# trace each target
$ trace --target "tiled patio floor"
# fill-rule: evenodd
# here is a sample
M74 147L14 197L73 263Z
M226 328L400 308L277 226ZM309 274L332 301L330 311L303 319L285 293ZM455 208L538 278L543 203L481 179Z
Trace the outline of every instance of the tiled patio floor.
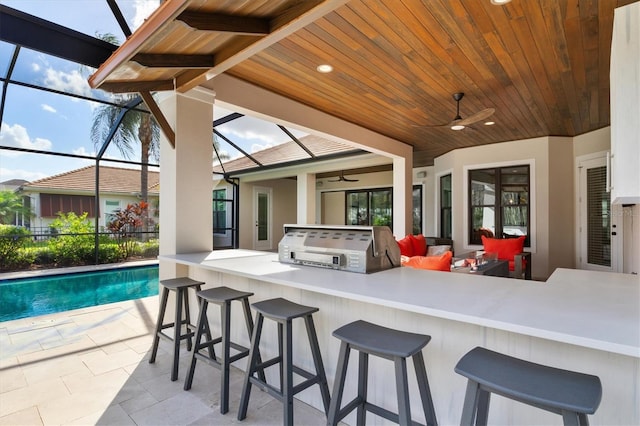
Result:
M176 383L169 380L171 358L168 353L169 343L161 341L156 363L149 364L148 359L152 341L152 333L157 313L158 296L131 301L0 323L0 425L87 425L91 424L118 425L221 425L230 424L257 425L282 424L282 405L254 387L247 418L240 423L236 418L243 374L235 368L232 375L230 411L225 415L219 414L219 372L200 363L191 391L182 390L190 356L184 348L181 358L180 374ZM301 402L295 401L295 423L302 425L323 425L327 422L323 413Z

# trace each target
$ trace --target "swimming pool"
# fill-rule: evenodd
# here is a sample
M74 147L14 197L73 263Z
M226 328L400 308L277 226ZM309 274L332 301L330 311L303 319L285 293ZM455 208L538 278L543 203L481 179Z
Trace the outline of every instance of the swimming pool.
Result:
M0 322L4 321L35 316L145 297L158 294L158 266L153 264L148 266L132 267L37 277L0 280Z

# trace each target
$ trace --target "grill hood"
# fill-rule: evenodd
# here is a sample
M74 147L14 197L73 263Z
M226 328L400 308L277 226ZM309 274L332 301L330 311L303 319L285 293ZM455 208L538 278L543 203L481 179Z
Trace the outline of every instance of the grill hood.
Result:
M320 267L362 273L369 273L400 266L400 250L389 227L384 226L301 225L291 224L284 226L284 236L278 245L278 254L280 262Z

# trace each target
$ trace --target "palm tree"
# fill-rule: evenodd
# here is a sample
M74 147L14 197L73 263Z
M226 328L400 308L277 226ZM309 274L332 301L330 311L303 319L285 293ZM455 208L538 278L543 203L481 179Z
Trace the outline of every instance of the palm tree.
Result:
M159 158L159 147L160 129L152 114L134 109L127 112L113 137L112 142L124 157L129 159L134 152L134 147L139 140L141 148L141 181L140 196L143 202L148 202L148 167L149 159L153 158L156 162ZM94 120L92 124L90 136L96 150L100 149L106 140L122 108L104 104L94 110ZM123 105L132 100L137 95L133 94L119 94L114 95L119 104ZM119 41L115 35L107 33L96 35L100 39L119 46Z

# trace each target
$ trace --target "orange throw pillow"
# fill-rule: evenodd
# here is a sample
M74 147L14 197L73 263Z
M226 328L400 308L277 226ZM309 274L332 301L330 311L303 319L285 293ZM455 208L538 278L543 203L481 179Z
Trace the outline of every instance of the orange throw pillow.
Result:
M414 256L413 245L412 241L409 235L406 237L397 241L398 245L399 246L401 255L410 257Z
M498 239L481 236L482 241L485 253L496 253L498 258L499 259L513 261L515 255L523 251L525 236L520 236L517 238Z
M410 258L407 262L403 263L403 266L413 267L414 268L449 272L451 268L452 251L448 251L440 256L414 256Z
M417 235L409 235L413 248L413 256L425 256L427 249L426 239L421 233Z

